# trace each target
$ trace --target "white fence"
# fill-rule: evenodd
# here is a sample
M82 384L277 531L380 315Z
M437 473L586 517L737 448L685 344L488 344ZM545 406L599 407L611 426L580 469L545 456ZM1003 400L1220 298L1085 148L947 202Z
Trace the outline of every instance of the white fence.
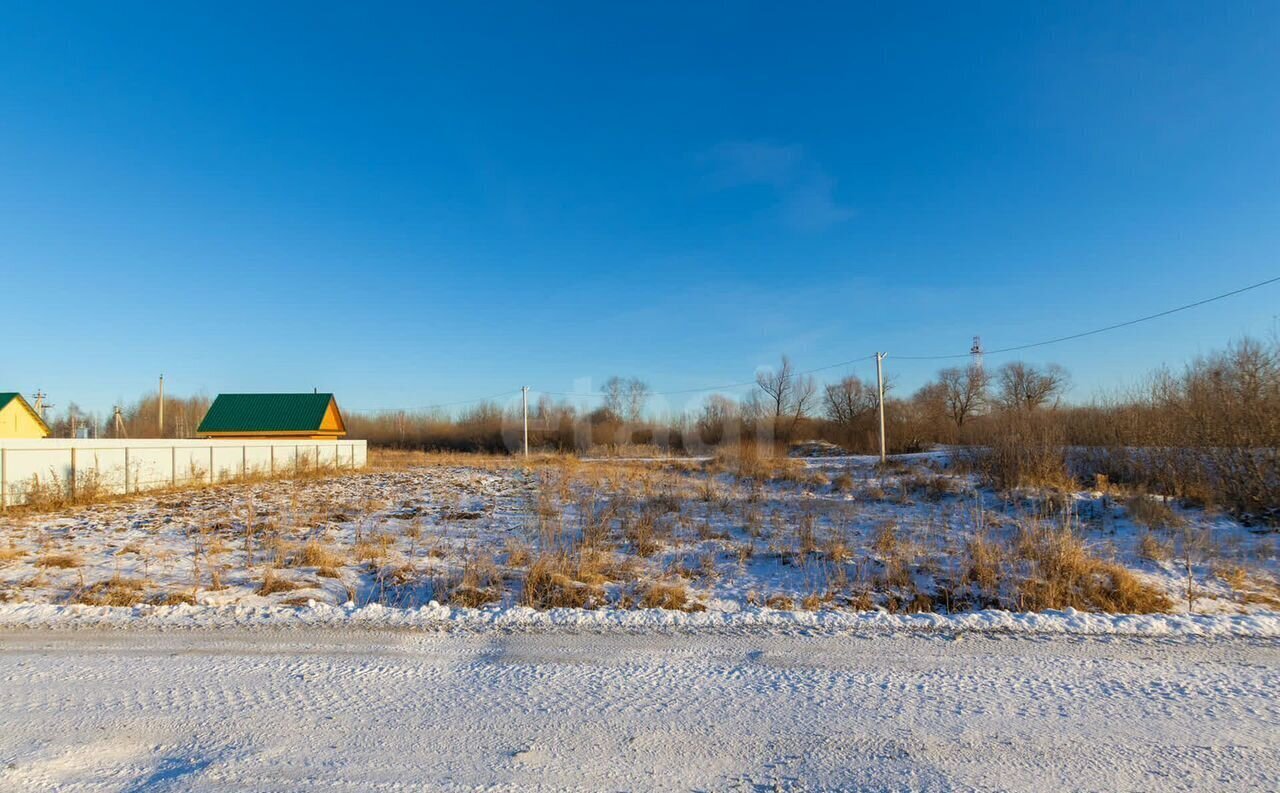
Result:
M200 440L192 439L156 440L4 439L0 441L0 508L26 503L34 489L58 488L66 495L98 493L128 493L200 482L212 483L253 475L282 475L316 469L352 469L366 466L368 449L364 440Z

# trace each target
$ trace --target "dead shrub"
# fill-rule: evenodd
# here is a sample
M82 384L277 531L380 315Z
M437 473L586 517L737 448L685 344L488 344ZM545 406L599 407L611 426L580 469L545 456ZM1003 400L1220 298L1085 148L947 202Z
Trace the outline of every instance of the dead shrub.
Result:
M487 555L477 554L466 557L460 578L448 588L446 598L447 602L470 608L478 608L501 599L502 576L493 558Z
M793 598L781 593L775 593L765 601L765 605L769 608L777 610L784 610L789 611L795 609L795 604Z
M70 569L80 567L83 563L81 558L78 554L70 552L63 553L47 553L42 555L39 559L38 566L44 568Z
M392 539L384 536L366 540L362 540L353 545L352 556L358 561L378 562L387 559L391 542L387 542Z
M998 415L986 449L976 456L976 465L983 478L998 490L1007 491L1023 488L1047 488L1071 491L1077 487L1068 470L1063 427L1052 420L1050 411L1009 410Z
M833 534L828 537L823 549L823 553L829 561L839 564L850 560L853 556L852 552L844 536L840 534Z
M1180 527L1184 521L1177 515L1169 505L1162 500L1138 493L1127 500L1125 506L1131 518L1138 523L1152 529L1162 529Z
M1170 560L1173 555L1173 547L1171 542L1161 541L1153 532L1145 532L1140 536L1138 546L1138 553L1141 559L1157 562L1164 562Z
M515 538L508 538L506 544L507 560L507 564L512 567L522 567L529 564L531 557L531 550L526 544Z
M601 605L604 599L603 576L590 570L585 571L593 580L593 584L578 579L579 571L575 559L565 552L542 553L533 560L526 576L520 601L522 605L538 608L591 608Z
M1005 555L1003 548L983 534L976 534L966 544L964 580L977 586L981 591L994 594L997 590L1000 579L1000 571Z
M98 582L76 593L72 601L86 605L101 606L128 607L137 605L143 601L142 591L147 582L136 579L124 578L116 574L110 579Z
M835 492L844 493L852 493L855 486L855 480L851 474L845 472L837 475L832 479L832 488Z
M339 569L346 563L342 555L332 550L327 546L314 539L305 543L298 554L297 560L300 565L306 567L313 567L328 571L334 571Z
M1240 591L1245 589L1249 582L1248 572L1244 567L1237 565L1225 565L1221 566L1216 566L1213 570L1215 577L1227 584L1234 591Z
M257 595L265 597L276 593L293 591L300 588L298 584L277 574L274 568L269 567L259 587L256 591Z
M635 552L638 556L647 558L661 549L661 545L658 541L658 516L655 511L645 508L637 515L626 517L623 522L623 533Z
M1019 609L1035 611L1068 608L1115 613L1155 613L1169 611L1173 604L1163 592L1143 582L1131 572L1118 564L1101 560L1090 554L1081 539L1070 530L1045 527L1022 528L1015 551L1026 567L1019 585Z
M893 557L899 552L901 544L898 535L898 526L891 521L886 521L877 527L871 546L874 552L885 557Z
M702 605L691 600L685 582L679 578L652 582L644 589L639 602L643 608L656 608L672 610L693 611L703 610Z
M195 595L192 591L178 591L176 590L158 593L151 598L150 602L155 605L167 606L186 605L197 605L197 599Z

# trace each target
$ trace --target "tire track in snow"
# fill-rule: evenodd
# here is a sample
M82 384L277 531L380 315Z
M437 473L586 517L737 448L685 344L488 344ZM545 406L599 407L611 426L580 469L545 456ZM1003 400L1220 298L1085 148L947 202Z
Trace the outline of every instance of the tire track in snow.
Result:
M422 789L568 790L1127 789L1133 790L1274 789L1280 786L1280 707L1272 696L1280 677L1280 644L1271 640L1194 640L885 636L425 634L370 631L252 631L159 633L87 631L0 633L0 750L0 789L68 791L297 789L378 790Z

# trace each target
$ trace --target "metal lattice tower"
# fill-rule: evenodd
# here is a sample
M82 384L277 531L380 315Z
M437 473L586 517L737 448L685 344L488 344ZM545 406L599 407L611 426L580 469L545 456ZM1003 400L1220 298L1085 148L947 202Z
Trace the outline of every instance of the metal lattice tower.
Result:
M970 350L971 360L971 368L980 375L983 371L983 351L980 336L974 336L972 345Z

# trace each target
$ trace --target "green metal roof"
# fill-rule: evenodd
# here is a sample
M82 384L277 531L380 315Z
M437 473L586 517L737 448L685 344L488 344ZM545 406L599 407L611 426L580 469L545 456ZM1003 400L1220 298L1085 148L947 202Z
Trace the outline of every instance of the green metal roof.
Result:
M333 395L329 393L271 394L218 394L198 428L196 433L275 432L318 432Z
M0 392L0 411L4 408L15 398L21 395L17 392Z

